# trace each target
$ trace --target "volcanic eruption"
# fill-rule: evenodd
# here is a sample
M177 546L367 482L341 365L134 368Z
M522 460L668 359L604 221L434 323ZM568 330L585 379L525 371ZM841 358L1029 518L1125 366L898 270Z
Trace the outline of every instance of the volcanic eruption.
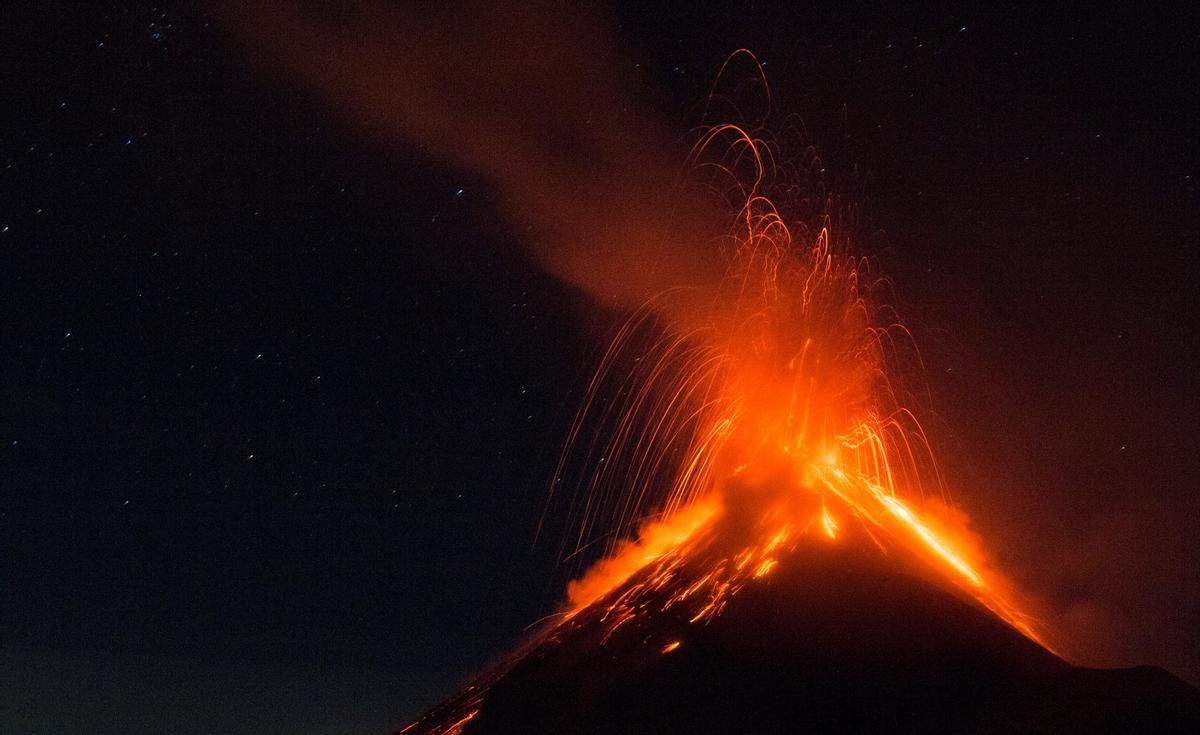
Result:
M324 13L269 1L257 16L240 4L225 4L232 23L279 67L296 73L373 135L407 144L483 177L499 191L502 213L530 228L524 245L546 270L603 304L631 309L591 379L551 485L553 502L569 516L561 556L585 567L567 586L566 601L519 646L402 732L453 735L472 733L719 733L823 731L1193 731L1200 721L1200 693L1157 668L1101 671L1071 667L1066 646L990 560L950 494L920 420L923 368L920 350L892 304L892 283L855 249L855 210L823 190L815 153L790 158L763 125L712 121L696 133L683 183L662 160L663 132L636 112L611 52L584 15L568 17L546 5L407 10L369 3L330 22ZM761 67L742 50L730 58L753 61L752 88L766 90Z
M1129 727L1186 728L1200 718L1200 695L1163 672L1150 669L1110 672L1076 669L1064 661L1053 634L984 554L961 512L952 509L929 441L909 403L920 373L920 352L889 301L890 281L851 248L852 214L825 196L811 221L788 221L779 204L795 194L794 182L776 168L777 146L765 136L732 123L704 129L692 152L692 167L733 213L719 246L727 267L717 287L669 289L643 305L619 330L596 370L552 487L582 471L564 556L600 556L567 590L567 602L529 641L451 699L406 728L402 733L663 732L929 731L1085 730Z

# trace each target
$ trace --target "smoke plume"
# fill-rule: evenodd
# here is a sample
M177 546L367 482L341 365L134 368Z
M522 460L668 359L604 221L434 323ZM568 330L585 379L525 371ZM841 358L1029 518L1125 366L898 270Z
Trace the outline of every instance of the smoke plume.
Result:
M544 269L608 305L638 305L663 290L681 285L701 286L711 281L716 271L709 257L714 229L701 225L710 218L676 195L680 155L663 155L671 140L634 102L638 97L628 79L633 64L622 64L597 13L551 3L448 3L388 5L378 2L293 3L270 1L225 3L220 11L228 26L266 70L285 74L320 94L336 111L382 142L417 147L429 156L485 177L497 190L509 218L533 231L525 246Z

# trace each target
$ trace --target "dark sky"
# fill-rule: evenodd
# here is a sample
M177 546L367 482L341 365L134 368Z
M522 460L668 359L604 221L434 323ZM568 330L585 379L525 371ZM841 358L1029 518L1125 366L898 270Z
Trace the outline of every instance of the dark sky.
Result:
M216 17L180 6L9 3L1 12L0 294L0 731L28 733L386 732L437 700L552 609L564 583L553 543L532 544L559 449L604 335L618 317L542 271L524 255L524 229L486 178L368 134L306 86L264 70ZM896 277L899 304L926 355L933 409L927 418L956 496L1000 563L1097 664L1155 663L1200 681L1200 519L1196 309L1200 212L1197 207L1200 22L1194 10L1162 8L923 11L668 2L650 11L628 2L612 12L616 57L643 88L658 125L683 136L727 53L745 45L763 59L778 110L797 115L827 164L826 185L859 205L861 249Z

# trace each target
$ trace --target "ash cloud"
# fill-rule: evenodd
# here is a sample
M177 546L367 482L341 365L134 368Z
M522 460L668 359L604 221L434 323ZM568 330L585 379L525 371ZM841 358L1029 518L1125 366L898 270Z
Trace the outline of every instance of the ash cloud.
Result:
M712 218L678 194L681 155L671 149L671 138L638 107L636 90L605 29L605 19L597 12L551 3L502 3L386 4L379 2L295 3L291 2L224 2L219 9L226 26L268 72L281 73L320 94L333 109L382 142L416 147L433 158L486 177L497 189L510 218L533 229L524 246L547 272L584 290L603 305L637 305L670 287L711 283L717 272L711 258Z

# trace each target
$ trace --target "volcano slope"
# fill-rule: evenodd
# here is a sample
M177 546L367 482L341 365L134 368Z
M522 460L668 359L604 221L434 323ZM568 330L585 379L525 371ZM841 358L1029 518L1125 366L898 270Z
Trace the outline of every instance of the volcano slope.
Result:
M1106 670L1073 667L937 579L915 559L861 544L835 543L811 535L782 555L771 574L748 581L716 616L692 623L695 606L664 604L674 590L645 585L651 564L601 600L543 631L451 699L400 732L438 734L633 733L961 732L984 733L1047 732L1200 732L1200 691L1154 667ZM643 612L614 619L612 600L637 590L630 608Z

